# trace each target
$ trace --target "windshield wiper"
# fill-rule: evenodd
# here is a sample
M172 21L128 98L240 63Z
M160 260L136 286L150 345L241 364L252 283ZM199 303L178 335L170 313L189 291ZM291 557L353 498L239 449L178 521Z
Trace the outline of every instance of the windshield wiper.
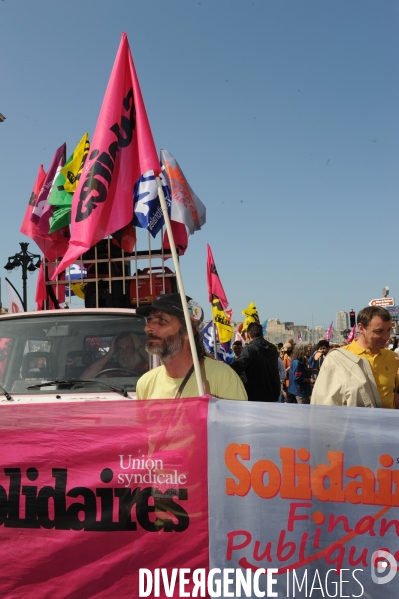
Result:
M58 388L70 388L75 385L80 385L83 387L87 383L92 384L99 384L110 389L115 392L126 398L129 396L126 390L122 388L111 385L105 382L100 379L70 379L68 380L60 380L48 381L40 383L27 387L28 390L33 389L38 389L42 387L57 385Z
M4 395L8 401L14 401L14 400L11 396L4 388L0 386L0 390Z

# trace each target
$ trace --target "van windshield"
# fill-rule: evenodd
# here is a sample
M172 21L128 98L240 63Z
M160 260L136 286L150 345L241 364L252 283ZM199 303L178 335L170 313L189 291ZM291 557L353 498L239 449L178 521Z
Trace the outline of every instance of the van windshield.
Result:
M64 310L58 315L39 315L0 319L0 385L10 393L35 395L54 392L54 388L46 386L40 387L40 383L58 380L63 381L99 380L98 389L103 388L102 381L129 391L135 391L138 378L149 369L149 357L145 350L144 319L134 314L73 314ZM64 385L57 388L57 393L67 393L73 391L73 386ZM96 389L96 385L83 387L83 392L89 392ZM82 394L82 385L78 390Z

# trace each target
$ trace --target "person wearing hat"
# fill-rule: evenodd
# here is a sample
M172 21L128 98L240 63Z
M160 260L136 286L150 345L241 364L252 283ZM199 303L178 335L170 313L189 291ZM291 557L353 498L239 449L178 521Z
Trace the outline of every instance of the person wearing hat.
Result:
M146 351L160 358L162 365L144 374L137 382L136 393L137 399L160 399L196 397L199 395L187 329L180 294L166 294L157 297L150 306L138 306L136 313L146 317L147 321L145 331L147 336ZM203 320L203 312L201 307L188 296L186 296L202 378L205 393L220 398L238 400L247 400L247 395L241 379L230 367L223 363L206 357L202 339L199 332L199 328Z

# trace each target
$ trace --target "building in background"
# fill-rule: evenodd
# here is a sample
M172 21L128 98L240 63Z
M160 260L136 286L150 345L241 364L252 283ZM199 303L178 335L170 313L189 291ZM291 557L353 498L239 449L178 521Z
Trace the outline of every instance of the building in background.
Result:
M338 311L336 314L336 329L339 331L343 331L349 328L349 317L347 312L343 311Z

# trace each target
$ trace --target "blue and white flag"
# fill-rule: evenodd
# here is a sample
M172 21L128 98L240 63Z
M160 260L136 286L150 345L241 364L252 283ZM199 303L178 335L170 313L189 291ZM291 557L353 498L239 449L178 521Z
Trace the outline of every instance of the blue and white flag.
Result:
M66 271L66 280L70 280L70 285L66 285L65 292L67 298L70 293L72 297L75 295L83 299L84 297L84 290L85 284L78 282L87 277L87 270L83 265L82 268L79 264L73 263ZM68 288L71 287L71 289Z
M214 356L214 347L213 328L213 324L211 320L204 328L201 332L205 349L208 353ZM227 364L231 364L233 360L234 356L231 347L231 341L229 342L221 344L217 343L217 356L220 361L223 361ZM216 331L216 337L217 335L217 329Z
M164 225L164 218L158 195L158 191L156 179L153 171L148 171L141 176L136 183L134 189L134 215L132 224L140 228L146 228L154 238ZM164 175L160 173L160 178L164 193L169 216L170 216L171 198L170 191L166 183Z

